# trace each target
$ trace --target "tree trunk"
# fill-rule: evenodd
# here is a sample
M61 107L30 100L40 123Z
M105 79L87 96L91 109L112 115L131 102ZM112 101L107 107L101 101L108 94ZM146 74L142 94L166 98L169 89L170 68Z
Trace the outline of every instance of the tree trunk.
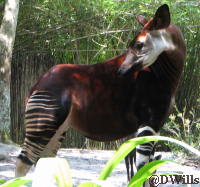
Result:
M5 4L4 17L3 15L2 23L0 29L0 127L4 126L8 126L10 123L10 79L11 65L12 51L14 43L16 30L17 22L19 7L19 0L6 0Z

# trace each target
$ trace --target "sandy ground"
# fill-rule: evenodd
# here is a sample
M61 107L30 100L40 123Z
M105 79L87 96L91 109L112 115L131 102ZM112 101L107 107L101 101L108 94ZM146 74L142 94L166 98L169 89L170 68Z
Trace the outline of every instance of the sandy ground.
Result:
M108 151L77 149L60 149L56 157L66 158L69 164L72 171L72 178L74 186L76 186L84 182L93 180L97 179L100 172L105 165L107 161L111 158L114 152L112 151ZM178 166L174 164L167 164L163 166L158 169L157 173L176 172L181 172L185 175L193 175L193 178L199 178L199 184L193 184L188 186L195 187L200 187L200 162L196 159L187 160L182 157L175 156L170 153L162 153L162 159L173 160L177 161L183 164L183 166ZM8 180L14 177L15 163L16 157L20 151L20 148L12 145L7 145L0 143L0 179ZM107 184L108 187L127 187L127 181L125 165L123 160L117 167L108 179ZM178 184L178 185L168 183L167 184L159 185L159 187L175 187L180 186L182 187L187 185ZM28 175L33 175L34 167L32 167Z

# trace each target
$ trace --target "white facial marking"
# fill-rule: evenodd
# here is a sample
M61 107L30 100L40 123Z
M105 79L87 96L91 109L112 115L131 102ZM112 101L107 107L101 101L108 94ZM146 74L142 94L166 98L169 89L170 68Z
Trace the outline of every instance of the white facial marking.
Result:
M145 35L138 36L137 41L137 42L141 42L143 45L144 46L140 49L135 48L129 49L129 50L123 63L121 66L122 69L126 70L130 69L133 65L141 63L143 68L149 67L149 66L155 62L160 54L165 51L173 50L175 49L175 45L173 43L170 33L167 32L166 29L163 29L159 30L155 30L145 34Z
M140 36L138 39L138 41L142 42L143 44L146 40L147 36L145 34L144 36Z
M166 31L167 30L161 30L157 31L153 31L155 32L149 35L151 35L152 43L153 46L155 51L158 51L155 53L158 53L169 50L173 50L175 49L175 45L174 47L172 40L170 36Z
M135 63L137 63L137 61L135 62L133 60L135 56L135 54L134 54L130 52L129 52L126 57L123 63L123 66L126 66L126 68L131 68L134 62ZM145 34L144 36L140 36L138 39L138 41L142 42L143 43L146 41L147 37ZM143 54L137 54L137 57L142 57L145 55Z
M138 60L143 60L143 66L144 68L149 66L155 62L158 57L162 52L175 49L175 47L172 41L170 34L164 29L163 30L151 31L149 34L148 32L146 38L145 43L145 45L140 54L138 55L140 59Z
M126 68L131 68L132 64L132 63L129 62L133 62L134 55L132 54L134 53L128 53L123 63L123 66L126 66Z

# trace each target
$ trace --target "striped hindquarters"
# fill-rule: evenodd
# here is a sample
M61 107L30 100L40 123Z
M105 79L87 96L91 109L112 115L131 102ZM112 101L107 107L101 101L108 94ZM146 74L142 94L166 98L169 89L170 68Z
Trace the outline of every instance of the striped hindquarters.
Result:
M31 164L31 165L37 161L41 155L42 151L46 148L45 147L53 136L66 117L66 113L58 98L54 95L47 91L35 91L29 98L26 106L25 117L25 128L26 128L24 145L19 157L22 160L26 163Z

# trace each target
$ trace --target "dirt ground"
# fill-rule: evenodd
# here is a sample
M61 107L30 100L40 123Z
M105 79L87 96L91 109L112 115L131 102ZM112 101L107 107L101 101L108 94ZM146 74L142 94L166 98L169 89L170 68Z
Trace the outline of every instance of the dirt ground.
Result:
M86 150L88 149L60 149L56 157L66 158L70 166L72 173L72 177L73 185L76 186L84 182L93 180L97 179L100 172L105 165L108 160L112 157L114 151ZM199 160L193 158L191 159L186 159L181 156L176 156L170 153L162 153L162 159L177 161L177 162L182 164L182 166L178 166L174 164L167 164L163 166L158 169L157 173L168 173L166 172L174 173L181 172L185 175L193 175L193 177L200 179L200 164ZM12 145L8 145L0 143L0 179L8 180L14 177L15 163L16 157L20 151L20 148ZM127 181L125 165L123 160L117 167L108 179L106 183L108 187L127 187ZM178 185L167 183L168 184L159 185L159 187L167 187L188 186L186 185L178 184ZM32 167L28 175L32 176L34 172L34 167ZM200 181L199 184L192 184L191 187L200 187Z

